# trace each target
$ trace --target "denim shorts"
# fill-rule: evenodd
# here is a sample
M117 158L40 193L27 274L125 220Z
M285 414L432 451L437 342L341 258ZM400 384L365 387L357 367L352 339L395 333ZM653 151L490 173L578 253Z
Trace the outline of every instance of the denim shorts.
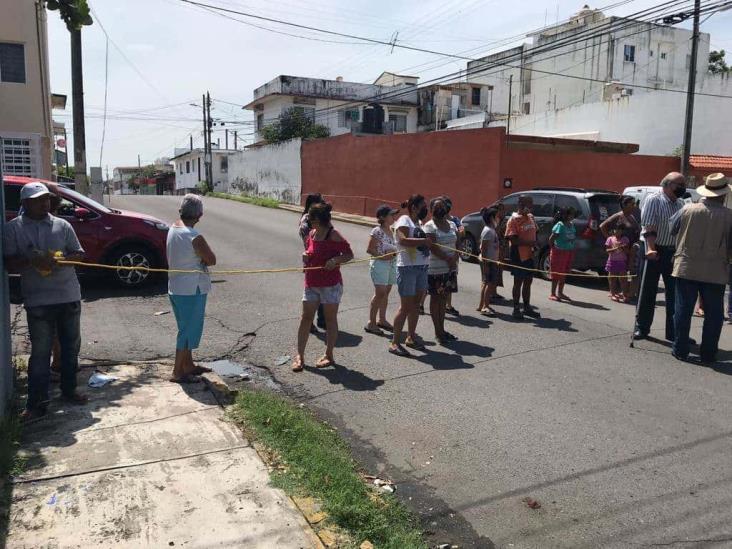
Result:
M343 294L343 285L339 283L335 285L323 287L305 287L302 302L317 302L321 304L339 304Z
M396 259L384 260L372 259L370 262L370 275L374 285L394 285L396 282Z
M401 266L397 268L397 272L396 279L400 297L411 297L416 296L418 292L425 292L428 288L428 265L420 266Z

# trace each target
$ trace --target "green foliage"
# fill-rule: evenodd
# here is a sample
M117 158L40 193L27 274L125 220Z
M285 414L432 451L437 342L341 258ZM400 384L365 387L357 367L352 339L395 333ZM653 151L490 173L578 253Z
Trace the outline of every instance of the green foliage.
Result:
M307 116L301 109L294 108L290 108L281 115L277 121L270 125L264 127L261 132L264 139L269 143L280 143L295 138L322 138L330 136L330 130L325 126L321 124L316 124L311 117Z
M683 152L683 145L679 145L673 149L670 155L671 156L679 158L682 156Z
M197 185L197 189L200 193L200 194L205 196L205 195L209 194L209 190L207 183L204 181L200 181ZM219 193L210 193L210 194L214 195Z
M74 179L75 177L74 166L69 166L68 169L65 165L61 165L57 167L57 175L63 177Z
M277 455L282 463L273 477L273 483L291 493L319 498L331 522L348 532L355 542L356 548L363 540L369 540L375 547L393 549L426 548L416 519L394 496L378 494L363 481L346 442L329 426L319 421L307 410L296 406L279 396L264 392L242 392L231 410L232 418Z
M725 50L721 49L723 50L718 51L714 50L709 53L709 60L708 71L713 74L724 74L732 71L732 68L728 66L725 60Z
M90 8L86 0L47 0L46 5L49 10L54 11L58 10L61 17L70 32L79 30L84 26L94 24L90 12Z
M236 201L239 202L246 203L269 208L279 208L280 202L273 198L242 195L235 195L217 192L207 192L208 196Z

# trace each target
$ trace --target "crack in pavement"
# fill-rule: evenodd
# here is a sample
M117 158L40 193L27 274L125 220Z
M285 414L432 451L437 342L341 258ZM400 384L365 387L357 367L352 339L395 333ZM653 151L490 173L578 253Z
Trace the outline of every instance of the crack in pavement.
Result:
M632 543L633 545L637 545L645 547L665 547L683 544L690 544L713 543L732 542L732 537L723 537L719 538L708 538L684 540L673 540L668 542L654 543Z

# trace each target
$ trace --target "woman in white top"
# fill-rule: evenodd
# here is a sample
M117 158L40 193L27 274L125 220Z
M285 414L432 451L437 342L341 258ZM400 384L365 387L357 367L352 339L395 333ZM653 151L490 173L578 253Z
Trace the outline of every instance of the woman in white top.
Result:
M394 215L400 211L384 204L377 208L376 215L379 225L372 229L367 251L372 257L370 261L370 273L375 292L370 304L370 313L369 322L365 329L367 333L383 336L382 329L391 332L394 328L386 319L386 311L388 304L388 297L392 287L396 282L396 248L391 227L394 222ZM379 319L377 323L377 312Z
M198 195L188 194L183 197L179 212L181 217L170 227L167 238L167 257L170 270L196 271L184 273L170 272L168 285L169 295L178 329L174 370L170 381L181 383L190 383L200 381L198 375L210 371L210 369L195 365L192 356L192 350L198 348L203 329L207 295L211 288L208 266L216 265L216 257L204 238L194 227L203 215L203 203Z
M428 290L430 297L430 312L433 322L437 341L441 344L456 340L455 336L445 331L444 324L446 312L448 295L457 292L457 269L458 253L452 250L456 249L458 237L456 225L448 217L448 209L443 198L439 197L432 200L430 204L432 219L424 225L424 230L430 243L430 254L428 272Z

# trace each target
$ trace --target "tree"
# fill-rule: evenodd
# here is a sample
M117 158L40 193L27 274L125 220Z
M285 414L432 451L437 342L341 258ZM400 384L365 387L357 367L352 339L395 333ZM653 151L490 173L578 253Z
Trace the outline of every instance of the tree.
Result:
M74 141L74 158L76 190L87 195L88 189L86 170L85 122L84 115L83 86L82 51L81 30L83 26L93 24L90 12L90 8L86 0L47 0L46 5L48 9L53 11L58 10L61 18L65 23L70 34L71 56L72 88L73 125Z
M297 137L304 138L322 138L327 137L331 134L329 128L321 124L316 124L312 118L304 113L301 109L294 108L290 108L283 113L277 121L270 125L264 127L261 132L265 140L269 143L280 143Z
M718 51L714 50L709 53L709 62L708 69L710 73L715 74L724 74L732 71L732 69L727 64L725 60L725 50Z

